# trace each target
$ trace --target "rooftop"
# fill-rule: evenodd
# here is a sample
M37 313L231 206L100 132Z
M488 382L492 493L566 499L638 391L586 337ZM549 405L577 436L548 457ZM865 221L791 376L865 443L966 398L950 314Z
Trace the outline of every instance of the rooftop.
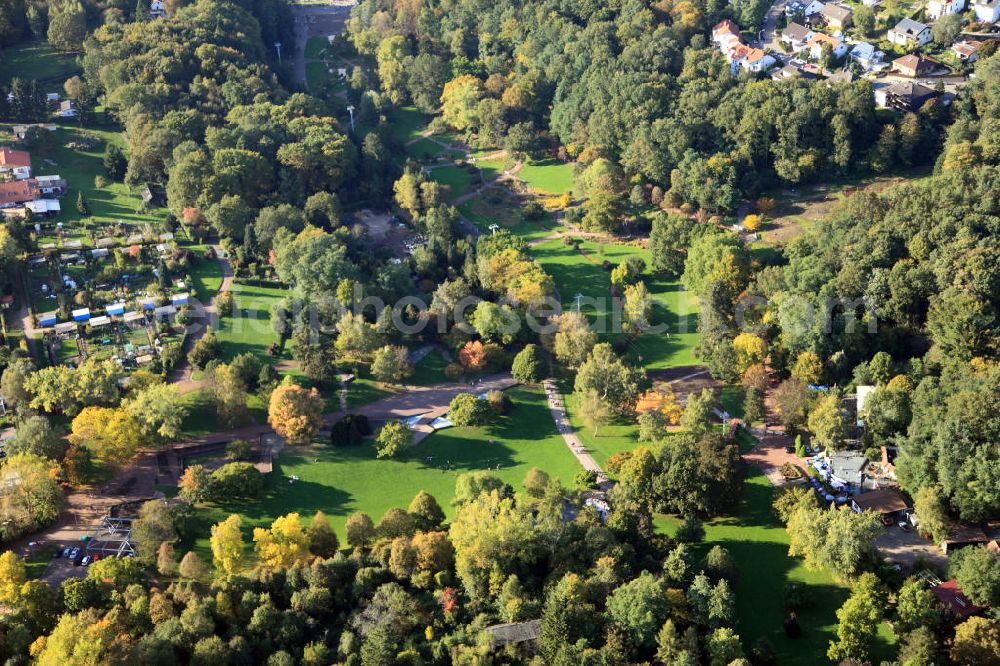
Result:
M973 604L968 599L960 588L958 587L956 579L951 579L933 587L931 590L940 601L945 606L961 618L968 617L982 612L984 609Z
M904 18L897 23L893 29L894 31L903 33L914 36L926 29L929 29L927 25L908 18Z
M31 162L30 152L25 151L14 150L7 147L0 147L0 166L21 167L31 167Z
M829 18L842 21L850 17L853 13L851 9L843 6L832 4L824 4L820 11L821 14Z
M904 510L908 508L906 502L898 492L892 489L884 489L860 494L854 498L854 502L861 511L869 510L883 514L889 514Z

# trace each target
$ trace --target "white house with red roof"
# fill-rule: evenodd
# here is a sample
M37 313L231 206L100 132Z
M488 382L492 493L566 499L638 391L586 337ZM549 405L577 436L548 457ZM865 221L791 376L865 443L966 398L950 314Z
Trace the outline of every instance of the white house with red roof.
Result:
M25 151L13 150L7 147L0 147L0 179L9 180L24 180L31 177L31 161L30 154Z

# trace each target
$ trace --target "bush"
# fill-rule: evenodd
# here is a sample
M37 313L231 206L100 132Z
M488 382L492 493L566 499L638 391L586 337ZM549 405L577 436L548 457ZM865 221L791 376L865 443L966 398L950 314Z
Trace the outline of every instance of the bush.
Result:
M235 308L235 300L232 291L225 291L216 296L215 300L218 316L232 316Z
M583 490L588 490L596 487L597 475L595 471L582 469L577 473L574 479L574 483L577 488Z
M628 451L624 451L612 455L606 460L605 467L611 474L617 474L621 471L623 464L632 458L632 453Z
M492 412L489 402L467 393L463 393L456 396L450 404L448 417L455 426L476 426L486 424L490 419Z
M252 453L252 447L251 443L243 439L235 439L228 443L226 447L226 451L227 457L237 462L250 461Z
M331 444L336 447L349 446L357 446L361 444L364 438L371 434L372 430L367 416L359 414L350 414L335 423L331 430Z
M206 331L205 335L196 342L188 355L188 359L192 365L199 369L204 369L209 362L218 358L221 351L221 345L210 326Z
M494 413L501 416L505 415L509 413L513 405L511 398L505 392L498 390L493 390L488 392L487 396L487 400Z
M539 348L533 344L528 344L514 358L511 370L514 379L521 383L532 384L540 382L546 376L545 367L545 360Z
M245 462L231 462L211 473L211 496L216 499L249 498L257 498L263 489L264 477L252 464Z
M464 374L464 367L460 363L452 362L447 365L444 371L445 376L449 379L456 380Z
M94 179L95 188L100 189L104 189L109 183L108 179L102 175L97 175Z

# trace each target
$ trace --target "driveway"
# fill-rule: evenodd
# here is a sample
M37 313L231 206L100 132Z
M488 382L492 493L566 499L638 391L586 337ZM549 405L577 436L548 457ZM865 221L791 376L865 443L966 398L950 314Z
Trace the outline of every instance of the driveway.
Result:
M919 559L943 572L947 566L947 558L938 546L920 536L916 531L904 531L894 524L886 528L883 534L877 538L874 544L886 559L901 566L906 574L912 570Z
M776 28L779 17L784 13L787 2L787 0L776 0L770 7L763 20L761 32L761 48L767 49L769 48L780 53L781 51L776 42Z

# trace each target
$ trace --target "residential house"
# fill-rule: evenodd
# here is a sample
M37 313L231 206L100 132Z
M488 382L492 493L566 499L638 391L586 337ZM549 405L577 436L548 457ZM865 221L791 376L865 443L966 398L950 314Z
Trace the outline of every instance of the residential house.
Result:
M885 54L870 43L861 42L854 45L849 54L850 58L856 62L863 68L867 70L871 69L876 66L882 64Z
M815 74L804 70L794 64L790 63L778 69L773 70L771 74L772 80L778 81L793 78L801 78L807 80L814 80L818 78Z
M978 51L982 45L982 42L975 40L963 40L953 44L951 49L958 59L963 62L975 62L978 56Z
M887 36L888 41L894 44L908 48L917 48L926 44L932 40L932 35L930 26L913 20L908 18L904 18L888 31Z
M5 183L0 183L0 208L8 208L20 206L37 198L38 193L37 186L34 181L29 179Z
M840 451L833 454L830 458L832 480L840 483L853 493L860 492L864 478L864 471L868 463L867 457L855 451Z
M839 33L833 36L822 33L815 33L807 44L811 58L818 60L822 55L824 45L829 45L835 57L839 59L846 55L848 48L843 38Z
M485 628L484 630L489 636L490 647L494 650L508 645L515 645L528 644L533 647L537 642L541 634L541 620L537 619L523 622L494 625Z
M932 72L937 68L937 63L930 59L919 55L909 54L896 59L892 63L892 70L903 76L912 77L926 76Z
M774 57L768 54L761 49L755 48L749 48L746 53L745 57L739 62L739 66L744 69L753 73L758 73L766 71L776 62Z
M148 12L148 16L150 19L161 18L165 18L167 15L162 0L151 0Z
M994 23L1000 20L1000 0L973 0L973 8L976 22L983 23Z
M13 150L7 147L0 147L0 180L24 180L31 177L31 160L30 153L23 151Z
M851 501L851 508L856 512L860 513L867 510L880 514L884 520L895 520L903 517L909 506L897 490L887 488L863 493L855 496Z
M797 52L803 49L815 33L811 29L796 22L790 22L780 34L779 39L790 47L792 51Z
M828 27L840 30L844 30L851 27L853 19L853 12L850 8L840 5L829 3L823 5L819 13L823 21Z
M35 180L39 193L43 195L59 196L63 196L66 192L68 185L67 181L58 175L44 175L36 178Z
M724 53L741 42L739 26L731 20L726 19L714 26L712 32L712 40L720 49Z
M141 193L141 197L144 203L148 207L160 207L166 205L165 194L162 188L158 185L153 185L147 184L143 189Z
M975 605L966 597L964 593L958 586L956 579L951 579L931 587L932 593L939 599L943 606L953 613L956 617L962 620L972 616L982 613L985 609Z
M890 108L902 111L914 111L918 109L925 103L938 95L936 91L919 83L912 81L901 81L876 89L874 95L877 106L884 108Z
M52 132L56 131L57 127L54 123L36 123L34 124L30 124L16 125L12 126L12 133L17 140L22 140L26 138L28 131L34 128L43 129Z
M58 115L63 118L76 118L78 115L74 100L63 100L59 106Z
M855 80L855 76L854 73L845 69L839 69L828 77L827 77L826 82L828 86L841 83L849 83Z
M965 0L929 0L925 12L927 17L931 20L936 20L946 15L959 13L964 10L966 5Z

